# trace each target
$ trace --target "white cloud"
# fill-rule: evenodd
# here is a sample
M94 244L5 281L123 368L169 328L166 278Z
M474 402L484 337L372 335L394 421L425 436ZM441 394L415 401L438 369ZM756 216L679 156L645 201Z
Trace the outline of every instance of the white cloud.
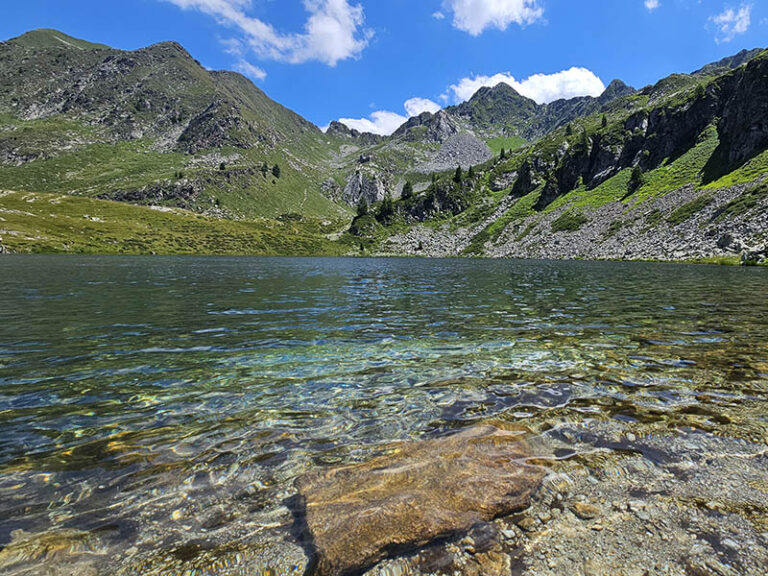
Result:
M496 28L504 31L512 23L523 26L534 22L542 17L544 11L539 5L538 0L443 0L444 10L453 12L453 24L455 28L465 31L474 36L478 36L488 28Z
M442 20L445 18L445 14L444 13L440 11L437 11L432 14L432 17L437 20Z
M722 12L710 18L710 21L715 24L717 31L717 35L715 39L717 43L727 43L734 39L735 36L745 33L750 27L752 6L751 4L742 4L738 10L731 8L727 8Z
M348 0L302 0L309 15L302 32L284 34L278 31L270 24L248 15L247 11L251 4L251 0L164 0L185 9L195 9L211 16L221 23L238 29L243 35L243 42L260 57L293 63L318 61L334 67L340 61L358 56L367 45L372 35L370 30L362 29L364 22L362 5L350 5Z
M481 88L486 86L492 87L504 82L509 85L522 95L532 99L538 103L548 103L561 98L571 98L579 96L590 96L597 97L604 92L605 86L599 77L586 68L575 67L553 74L535 74L521 81L516 80L510 73L499 73L492 76L479 75L472 78L463 78L456 84L449 87L455 101L460 102L468 100Z
M409 117L416 116L424 112L429 112L434 113L440 110L441 106L429 99L415 97L408 100L404 103L404 108L408 116L389 111L377 111L372 113L369 118L355 119L347 118L343 118L338 121L350 128L355 129L361 132L368 132L380 135L389 135L394 132L407 121Z
M363 132L368 132L380 135L390 135L398 128L407 121L407 118L397 113L386 111L376 111L371 114L369 118L358 119L342 118L338 121L348 127Z
M264 80L267 76L266 72L262 69L256 66L245 60L239 60L235 65L235 70L253 79L260 80Z
M481 88L487 86L492 87L504 82L511 86L522 95L530 98L539 103L548 103L561 98L570 98L587 95L597 97L605 91L605 86L598 76L586 68L574 68L552 74L536 74L518 82L510 73L501 73L490 76L478 76L462 79L456 84L449 87L448 91L439 98L446 103L450 101L459 102L468 100ZM381 110L372 113L370 117L357 119L343 118L338 120L350 128L360 131L383 135L391 134L411 117L427 112L435 113L442 108L439 104L431 100L417 97L407 100L404 105L407 116L394 112Z
M652 12L659 8L661 5L659 0L645 0L645 5L646 9L650 12Z
M418 98L411 98L404 103L404 107L409 117L417 116L424 112L436 113L441 109L440 105L431 100L417 97Z

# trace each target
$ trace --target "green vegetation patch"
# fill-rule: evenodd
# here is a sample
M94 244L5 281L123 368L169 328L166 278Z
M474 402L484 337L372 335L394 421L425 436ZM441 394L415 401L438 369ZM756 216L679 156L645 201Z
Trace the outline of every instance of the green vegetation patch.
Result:
M679 207L667 218L667 222L672 226L677 226L688 220L694 215L702 210L712 203L713 199L709 196L701 196Z
M596 209L613 202L620 202L626 195L631 169L624 169L591 190L581 186L572 192L559 197L544 210L545 214L566 206L570 206L575 209Z
M753 182L764 174L768 174L768 148L761 153L757 155L740 167L712 182L704 186L705 189L716 189L728 187L739 184Z
M700 187L702 173L707 163L719 144L719 140L716 127L710 126L700 134L695 146L689 149L685 153L669 162L665 162L659 167L644 174L644 183L632 197L636 199L645 199L658 196L680 188L691 183Z
M25 163L20 166L0 166L0 181L5 188L35 192L66 193L74 192L85 195L93 195L118 189L136 189L161 179L174 179L174 173L185 168L186 162L184 155L176 153L159 153L152 151L150 142L134 141L114 144L93 144L71 153Z
M575 232L581 229L582 226L588 222L588 220L582 213L578 212L568 211L563 214L551 223L551 228L552 232Z
M727 218L738 217L748 212L759 205L761 201L768 197L768 183L764 182L751 190L736 198L718 211L716 221L720 221Z
M0 242L12 252L23 253L139 254L264 255L341 255L346 248L313 231L318 228L290 219L280 222L272 220L242 221L221 220L178 209L156 209L96 199L27 192L0 192Z
M538 189L518 199L504 214L475 236L464 251L464 254L481 254L485 244L490 241L496 241L507 226L516 221L518 221L535 214L534 207L540 196L541 189Z
M616 219L612 221L606 234L606 238L610 238L614 236L625 227L629 225L629 223L621 219Z
M498 155L503 148L507 152L519 149L527 145L528 141L521 137L517 136L513 136L509 137L499 137L488 140L486 143L493 152Z

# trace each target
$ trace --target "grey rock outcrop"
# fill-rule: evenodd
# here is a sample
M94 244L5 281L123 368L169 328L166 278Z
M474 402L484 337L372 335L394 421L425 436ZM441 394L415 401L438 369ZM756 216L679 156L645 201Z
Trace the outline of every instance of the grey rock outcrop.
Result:
M493 153L487 145L474 135L468 132L461 132L447 139L433 159L426 163L420 165L414 170L424 173L440 172L453 169L459 166L466 168L486 161L492 157Z
M348 204L355 205L359 203L361 198L365 198L369 205L384 200L388 192L388 190L381 176L373 171L358 168L358 170L349 177L347 184L342 195L342 200Z

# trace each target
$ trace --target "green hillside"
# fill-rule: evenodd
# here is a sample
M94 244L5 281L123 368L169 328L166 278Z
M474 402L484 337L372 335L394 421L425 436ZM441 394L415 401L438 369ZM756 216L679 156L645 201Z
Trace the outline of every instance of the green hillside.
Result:
M142 254L265 255L295 256L304 255L338 255L344 251L342 246L328 240L325 234L330 230L315 222L290 219L284 221L262 220L243 222L212 218L176 208L150 208L115 202L43 193L0 191L0 244L13 253Z
M326 132L274 101L241 74L208 71L177 43L167 42L128 52L80 40L54 30L37 30L0 44L0 188L18 191L0 198L0 209L6 210L3 245L12 250L243 253L336 253L363 249L384 254L551 257L700 259L706 257L759 259L766 234L764 182L768 175L768 51L744 51L689 74L674 74L638 91L615 79L600 97L582 97L539 104L504 84L483 88L462 104L411 118L389 137L362 134L335 122ZM19 193L50 199L68 211L43 214L17 208ZM107 224L82 217L98 209L108 211ZM156 218L168 219L168 237L152 226ZM345 232L339 245L326 240L324 234ZM109 228L109 242L98 236L95 223ZM141 220L152 231L146 239L134 225ZM355 219L357 207L371 208ZM118 226L121 217L136 220Z
M291 213L334 219L345 217L350 207L340 206L324 192L323 183L331 177L330 161L334 150L317 127L272 100L246 78L232 72L208 72L179 45L170 41L134 51L123 51L81 41L52 30L38 30L0 44L0 161L0 181L4 187L20 190L63 193L110 198L144 204L164 203L204 212L214 207L227 218L275 217ZM280 177L271 177L275 165L279 166Z

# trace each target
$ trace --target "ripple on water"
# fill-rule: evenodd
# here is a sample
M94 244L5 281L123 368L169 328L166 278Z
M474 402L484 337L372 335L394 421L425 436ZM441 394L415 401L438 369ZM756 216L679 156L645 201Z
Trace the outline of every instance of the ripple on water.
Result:
M85 533L113 562L106 573L225 574L271 568L274 573L297 573L308 562L292 531L294 519L288 506L295 478L319 466L368 461L393 441L433 438L483 422L504 422L527 426L540 452L562 467L585 463L642 479L642 465L624 468L614 458L639 451L653 465L669 457L663 443L652 438L698 433L764 444L768 439L768 298L768 279L762 271L609 263L340 260L34 258L3 260L0 289L0 547L24 535ZM616 428L615 438L597 441L590 427L602 422ZM281 556L294 560L261 564L259 559Z

